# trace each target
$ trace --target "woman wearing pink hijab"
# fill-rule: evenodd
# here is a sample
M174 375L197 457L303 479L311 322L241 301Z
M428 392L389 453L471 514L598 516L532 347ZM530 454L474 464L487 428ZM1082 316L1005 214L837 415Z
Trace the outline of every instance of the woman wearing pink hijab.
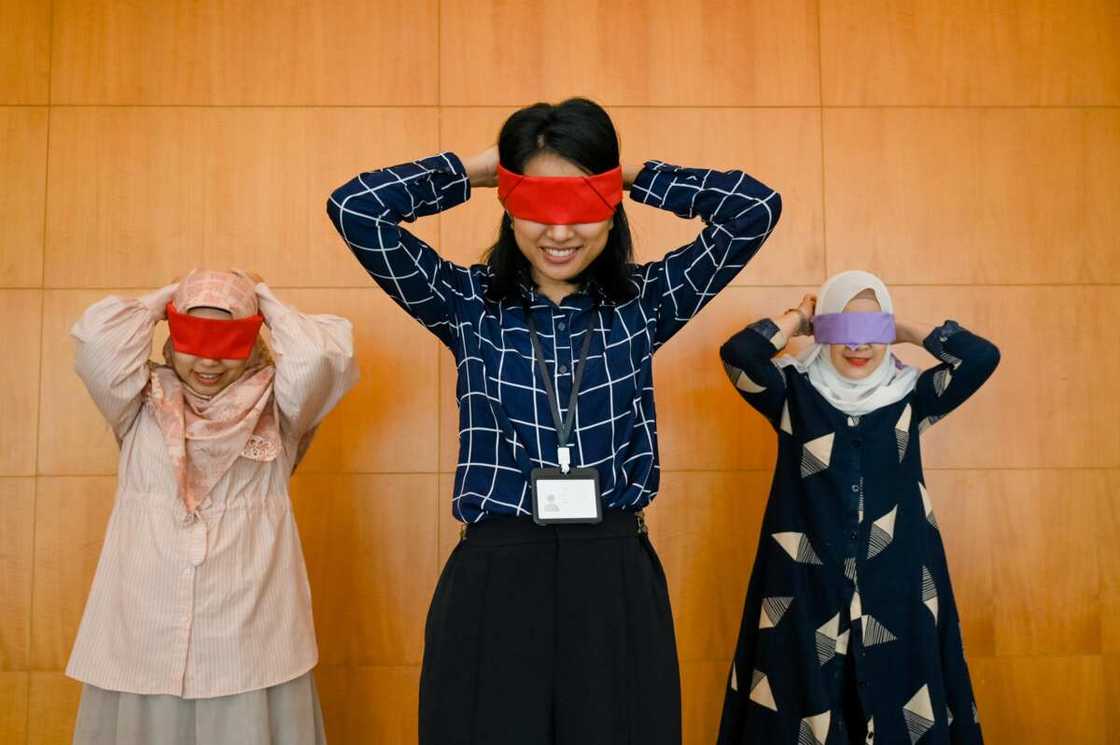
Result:
M71 331L77 347L76 369L120 444L117 494L93 584L66 673L84 684L74 737L74 745L264 745L325 743L322 718L312 673L318 657L306 570L288 493L288 482L318 424L356 381L351 324L335 315L306 315L279 301L258 277L242 273L194 270L181 282L136 299L109 297L89 307ZM149 361L154 328L166 319L171 329L162 366ZM258 335L262 323L270 328L272 351Z

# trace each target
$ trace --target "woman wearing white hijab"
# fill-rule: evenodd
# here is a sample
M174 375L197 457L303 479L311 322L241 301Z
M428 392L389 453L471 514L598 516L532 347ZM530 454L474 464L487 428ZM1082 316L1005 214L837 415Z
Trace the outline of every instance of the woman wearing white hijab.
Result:
M866 272L845 272L830 279L818 292L778 318L758 320L730 339L720 350L725 367L741 396L771 422L778 435L778 458L725 699L718 745L797 742L806 745L907 742L916 745L976 745L982 741L944 550L922 474L919 434L973 395L997 367L1000 354L994 345L949 321L937 327L895 320L890 292L878 278ZM922 344L941 364L924 372L901 363L891 350L891 343ZM798 356L775 356L793 336L813 334L816 341Z

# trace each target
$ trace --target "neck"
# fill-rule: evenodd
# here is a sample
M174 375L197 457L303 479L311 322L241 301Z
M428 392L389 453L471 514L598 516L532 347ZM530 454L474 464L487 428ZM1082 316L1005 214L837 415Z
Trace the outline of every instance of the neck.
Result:
M578 285L571 283L540 276L534 271L533 278L537 286L538 292L548 298L554 303L558 305L562 302L562 300L576 290Z

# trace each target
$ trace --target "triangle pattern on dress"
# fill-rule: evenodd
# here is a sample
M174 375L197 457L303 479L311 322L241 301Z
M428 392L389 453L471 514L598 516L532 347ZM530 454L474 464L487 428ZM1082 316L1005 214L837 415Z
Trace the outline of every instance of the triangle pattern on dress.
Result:
M938 528L935 516L933 510L932 501L925 485L920 480L918 483L926 519L934 528Z
M922 570L922 597L923 603L930 611L933 616L934 624L937 625L938 615L938 596L935 583L930 572L927 567L923 565Z
M802 451L801 470L802 477L806 478L827 469L830 464L834 438L834 433L830 433L804 443Z
M934 725L935 721L928 685L923 685L903 708L903 714L912 745L916 744Z
M765 391L766 387L755 382L747 375L745 371L738 370L738 375L734 378L736 387L737 388L749 394L757 394ZM737 369L732 366L729 372L733 372Z
M874 717L870 717L867 726L867 732L865 740L865 745L874 745L875 734Z
M941 398L951 382L952 378L952 371L948 368L944 368L934 373L933 378L933 384L936 395Z
M807 537L802 532L779 532L771 535L789 556L799 563L822 565L821 561L813 549Z
M907 450L909 439L909 433L911 422L912 410L910 404L907 404L895 426L896 441L898 450L898 456L899 462L903 461Z
M863 642L865 647L869 647L897 640L896 636L871 615L864 615L862 618L862 624Z
M778 709L767 676L756 669L752 675L752 684L749 698L756 703L777 713Z
M939 421L944 417L940 416L935 416L931 415L924 418L918 423L918 431L919 435L923 435L931 426Z
M820 714L803 718L800 725L798 745L825 745L830 725L830 711L826 711Z
M850 622L854 622L862 617L862 608L859 590L857 585L850 603L850 611L849 616Z
M836 653L837 640L839 635L839 612L828 621L817 629L815 635L818 661L821 666L832 660Z
M738 691L738 685L736 664L733 660L731 670L729 686L731 691Z
M856 558L852 556L846 558L844 562L844 575L855 584L857 578L856 571L857 571Z
M792 423L789 408L788 399L783 405L780 423L780 431L792 436L793 432Z
M850 629L848 629L837 636L835 648L836 654L841 655L846 655L847 653L850 635Z
M870 532L867 559L875 558L892 543L897 513L897 504L892 510L873 522Z
M765 629L774 628L781 620L791 604L793 597L780 597L776 596L763 598L761 605L759 629Z

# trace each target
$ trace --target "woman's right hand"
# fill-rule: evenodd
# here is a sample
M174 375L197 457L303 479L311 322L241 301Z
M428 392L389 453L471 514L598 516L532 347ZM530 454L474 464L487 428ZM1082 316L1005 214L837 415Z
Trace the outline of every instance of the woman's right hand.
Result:
M791 308L779 317L773 319L787 339L811 333L811 323L815 313L816 295L811 293L805 295L799 305L795 308Z
M497 168L499 164L499 153L497 145L495 145L473 156L468 157L462 160L467 175L472 187L492 188L497 186Z

